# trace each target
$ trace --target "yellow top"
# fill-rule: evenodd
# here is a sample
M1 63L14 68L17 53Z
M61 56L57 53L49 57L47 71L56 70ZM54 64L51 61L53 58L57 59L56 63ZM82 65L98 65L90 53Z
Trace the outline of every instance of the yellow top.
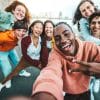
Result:
M54 47L55 41L53 36L52 39L52 49Z

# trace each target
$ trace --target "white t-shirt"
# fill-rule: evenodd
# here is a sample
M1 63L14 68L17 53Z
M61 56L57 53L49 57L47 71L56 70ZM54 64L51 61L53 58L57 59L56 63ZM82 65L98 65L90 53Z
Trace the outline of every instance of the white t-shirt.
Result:
M30 43L30 44L27 50L27 54L29 55L31 59L39 60L40 58L41 45L41 37L39 37L39 39L37 47L34 46L33 42ZM32 41L32 37L31 40Z
M52 47L52 40L50 41L46 41L47 48L51 49Z

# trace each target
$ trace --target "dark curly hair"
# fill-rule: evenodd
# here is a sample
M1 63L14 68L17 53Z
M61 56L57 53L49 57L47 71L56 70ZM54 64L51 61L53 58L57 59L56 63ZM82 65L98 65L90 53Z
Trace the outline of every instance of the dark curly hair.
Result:
M94 18L98 16L99 18L100 16L100 10L99 10L95 12L89 17L88 21L89 19L89 25L93 19Z

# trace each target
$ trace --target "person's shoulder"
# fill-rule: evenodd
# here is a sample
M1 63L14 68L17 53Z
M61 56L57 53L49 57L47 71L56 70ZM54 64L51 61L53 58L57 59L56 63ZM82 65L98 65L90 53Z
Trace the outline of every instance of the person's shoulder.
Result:
M13 32L13 30L8 30L6 31L0 31L0 35L4 35L2 34L7 35L14 33Z
M25 40L30 39L30 38L29 34L28 36L26 36L22 39Z
M89 41L83 41L85 44L90 45L97 45L93 42Z
M31 41L31 37L30 36L26 36L22 39L22 43L30 43Z
M83 48L88 50L88 49L92 48L90 49L94 48L97 48L97 46L94 42L88 41L83 41L78 38L76 38L76 42L77 41L79 45L83 46Z
M2 18L9 17L14 15L10 12L6 12L5 10L0 10L0 16L2 16ZM4 17L4 16L5 16L6 17Z
M88 20L85 18L81 18L79 22L80 23L88 23Z
M4 31L12 29L13 24L15 19L14 15L10 12L5 12L7 11L0 10L0 31Z
M84 43L84 47L91 48L91 49L99 47L93 42L87 41L82 42Z
M3 23L4 20L5 23L9 23L10 22L14 23L15 18L13 14L11 12L7 12L3 10L0 10L0 21L1 19Z

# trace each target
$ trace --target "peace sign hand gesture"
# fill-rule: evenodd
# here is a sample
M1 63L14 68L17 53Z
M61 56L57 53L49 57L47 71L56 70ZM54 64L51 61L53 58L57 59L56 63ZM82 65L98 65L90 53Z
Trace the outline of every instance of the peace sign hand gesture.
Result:
M72 59L74 60L71 62L75 63L80 64L80 67L75 69L70 69L70 73L75 72L81 72L85 74L91 76L89 75L94 76L95 76L99 77L100 75L100 63L89 62Z

